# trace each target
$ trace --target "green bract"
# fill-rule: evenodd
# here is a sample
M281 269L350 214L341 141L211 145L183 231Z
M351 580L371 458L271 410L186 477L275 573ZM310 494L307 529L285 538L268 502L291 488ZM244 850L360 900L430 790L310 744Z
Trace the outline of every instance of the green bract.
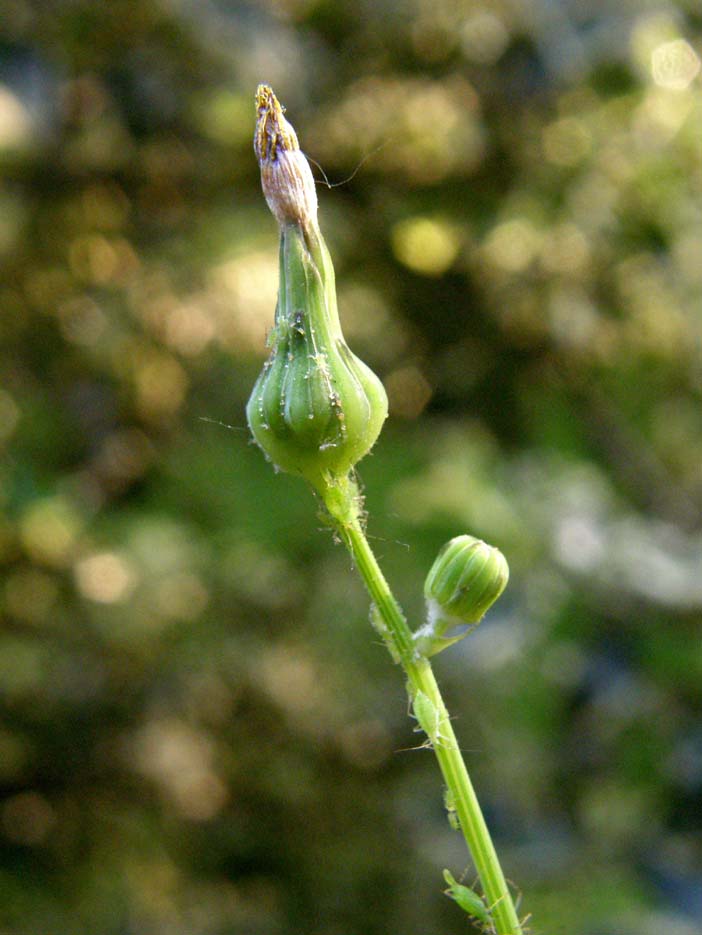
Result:
M426 578L424 590L427 608L427 623L414 635L418 650L423 655L432 655L465 636L479 621L504 590L509 579L509 569L505 558L499 550L469 535L462 535L451 540L441 549Z
M387 414L387 398L381 382L369 368L350 351L343 337L337 313L333 266L321 236L315 229L304 231L299 223L287 223L281 226L279 295L270 356L254 387L247 406L248 423L256 441L273 463L283 471L303 476L318 488L333 484L336 478L345 478L356 463L371 449L379 434Z

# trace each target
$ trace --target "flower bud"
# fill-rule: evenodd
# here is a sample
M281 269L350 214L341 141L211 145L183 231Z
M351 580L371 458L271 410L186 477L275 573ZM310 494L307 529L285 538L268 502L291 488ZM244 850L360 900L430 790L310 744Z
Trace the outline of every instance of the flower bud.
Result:
M505 558L498 549L468 535L462 535L451 540L441 549L426 578L424 590L427 608L427 623L414 634L419 654L429 656L458 641L474 628L489 608L502 593L508 581L509 571Z
M257 121L254 139L254 149L260 166L262 187L269 208L280 223L296 222L317 224L317 200L315 183L309 164L300 149L295 130L283 115L284 109L269 86L260 85L256 92Z
M255 145L261 166L263 186L268 202L280 225L279 291L274 330L270 339L271 353L253 389L247 408L248 422L254 438L269 459L282 471L303 476L323 493L345 481L354 465L373 447L387 414L387 398L381 381L347 346L338 319L333 265L317 223L313 180L310 184L301 164L312 179L308 164L297 146L297 139L271 90L258 88L259 117Z

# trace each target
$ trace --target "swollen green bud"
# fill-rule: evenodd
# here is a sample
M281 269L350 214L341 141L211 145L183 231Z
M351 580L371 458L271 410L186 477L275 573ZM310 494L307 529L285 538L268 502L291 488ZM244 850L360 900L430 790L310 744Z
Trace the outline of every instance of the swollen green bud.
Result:
M280 285L270 355L254 387L247 406L247 420L257 443L278 469L304 477L322 492L345 481L354 465L373 447L387 414L387 397L380 381L371 370L350 351L344 339L338 317L333 266L316 220L316 196L309 166L297 146L297 138L269 87L260 87L257 96L259 115L255 144L267 200L280 225Z
M474 628L489 608L502 593L508 581L509 571L505 558L498 549L468 535L462 535L451 540L441 549L426 578L424 590L427 608L427 623L414 634L419 654L430 656L458 641Z

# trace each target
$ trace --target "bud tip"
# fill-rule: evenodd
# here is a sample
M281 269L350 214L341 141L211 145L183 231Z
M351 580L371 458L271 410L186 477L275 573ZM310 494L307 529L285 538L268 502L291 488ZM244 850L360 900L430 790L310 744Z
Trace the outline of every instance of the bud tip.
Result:
M261 167L266 162L274 162L279 152L299 150L299 143L294 129L284 116L284 109L278 100L271 87L265 84L260 84L257 89L256 97L257 120L254 141L254 149L258 160Z

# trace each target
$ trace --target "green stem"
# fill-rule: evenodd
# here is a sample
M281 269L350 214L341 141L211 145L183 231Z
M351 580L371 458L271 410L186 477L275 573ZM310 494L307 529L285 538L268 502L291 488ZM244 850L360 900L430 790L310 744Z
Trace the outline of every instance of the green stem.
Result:
M491 912L497 935L521 935L522 929L493 844L429 661L426 657L417 655L412 633L385 579L357 518L348 514L343 522L337 521L337 530L351 554L383 624L383 635L389 650L400 662L408 678L414 694L419 690L429 699L437 713L436 740L432 745L447 786L453 797L461 828L481 882L487 904Z

